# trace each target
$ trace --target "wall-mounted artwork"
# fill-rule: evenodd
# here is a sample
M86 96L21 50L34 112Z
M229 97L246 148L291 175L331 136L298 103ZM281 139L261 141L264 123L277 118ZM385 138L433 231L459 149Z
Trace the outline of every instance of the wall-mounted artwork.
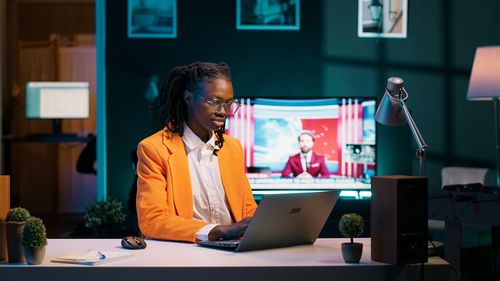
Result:
M236 21L236 28L242 30L300 30L300 0L237 0Z
M407 38L408 3L407 0L358 0L358 36L361 37L397 38Z
M176 38L177 32L177 0L128 0L128 37L133 38Z

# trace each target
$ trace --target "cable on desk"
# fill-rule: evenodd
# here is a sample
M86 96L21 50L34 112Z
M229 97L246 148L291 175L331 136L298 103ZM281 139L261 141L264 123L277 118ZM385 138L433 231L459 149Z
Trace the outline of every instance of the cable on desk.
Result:
M462 280L462 274L450 264L449 265L450 269L456 274L457 274L458 278L459 281Z
M421 261L420 272L419 276L420 275L418 279L421 281L424 281L425 269L424 262L424 258L421 251L418 250L418 244L413 243L409 243L409 245L411 248L419 258Z
M448 263L451 270L456 274L457 274L458 278L459 281L462 280L462 274L449 263ZM421 266L422 266L421 270L421 273L420 280L424 280L424 270L423 266L424 264L422 261ZM417 254L421 254L420 253L416 247L415 244L411 243L410 246ZM433 242L433 241L429 239L429 241L434 248L438 248L437 247Z

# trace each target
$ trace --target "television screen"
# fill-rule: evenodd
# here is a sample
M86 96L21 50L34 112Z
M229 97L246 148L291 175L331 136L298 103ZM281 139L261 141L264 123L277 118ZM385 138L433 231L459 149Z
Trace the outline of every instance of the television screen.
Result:
M302 189L352 189L357 190L370 189L370 178L376 174L376 132L375 117L376 103L375 98L359 98L327 98L305 99L267 98L248 98L236 99L242 105L235 114L229 116L226 126L226 133L240 140L244 151L247 175L253 190Z
M26 117L33 119L83 119L89 117L89 82L28 82L26 85Z

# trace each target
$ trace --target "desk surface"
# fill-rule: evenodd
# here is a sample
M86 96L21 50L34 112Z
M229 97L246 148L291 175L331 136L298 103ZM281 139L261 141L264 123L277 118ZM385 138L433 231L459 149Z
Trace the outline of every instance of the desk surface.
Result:
M66 279L71 274L71 281L95 279L96 275L100 278L106 276L115 280L134 280L158 278L174 275L176 280L192 280L196 278L203 280L225 276L224 274L236 275L238 280L272 280L277 278L281 280L323 280L328 277L335 276L335 280L418 280L420 264L400 266L391 265L370 261L370 238L361 238L356 240L364 244L363 254L360 264L344 264L341 253L341 244L348 239L318 239L315 244L277 249L238 253L202 247L188 243L183 243L147 240L148 246L143 250L133 250L134 258L92 266L55 263L49 261L53 258L77 251L84 251L90 248L98 250L129 251L121 248L119 239L49 239L44 263L38 266L29 266L21 264L0 264L0 275L8 277L1 280L21 280L19 274L27 278L36 277L37 280L51 280ZM433 256L425 266L425 280L442 280L447 278L449 267L445 260Z

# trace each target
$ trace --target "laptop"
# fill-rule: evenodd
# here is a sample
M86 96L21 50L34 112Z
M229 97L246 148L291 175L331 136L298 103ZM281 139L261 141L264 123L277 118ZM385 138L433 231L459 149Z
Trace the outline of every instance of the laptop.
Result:
M317 238L338 199L339 194L338 191L327 191L323 192L318 192L272 195L267 195L261 200L253 218L250 223L243 237L239 240L202 241L198 241L197 244L208 247L214 247L239 252L284 247L307 244L313 244Z

